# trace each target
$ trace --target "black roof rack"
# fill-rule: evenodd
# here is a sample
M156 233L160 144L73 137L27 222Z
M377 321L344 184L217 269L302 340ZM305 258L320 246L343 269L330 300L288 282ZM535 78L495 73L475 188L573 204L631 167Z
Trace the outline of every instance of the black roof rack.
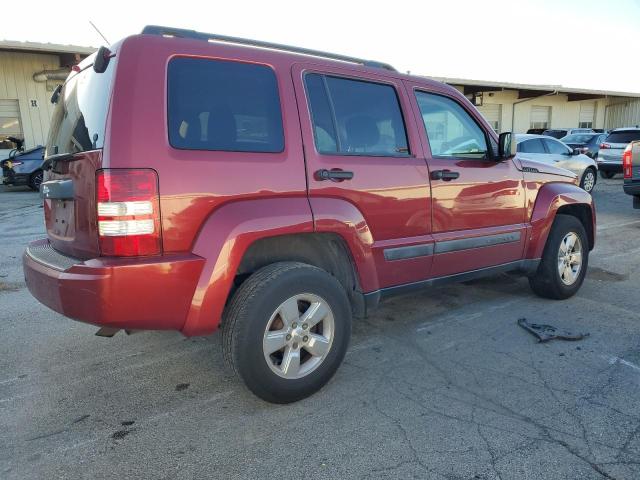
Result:
M205 33L184 29L152 25L143 27L142 34L158 35L162 36L195 39L207 41L214 41L238 44L278 50L332 59L371 67L380 68L392 71L397 71L390 65L382 62L372 61L344 55L330 53L316 50L273 43L236 37Z

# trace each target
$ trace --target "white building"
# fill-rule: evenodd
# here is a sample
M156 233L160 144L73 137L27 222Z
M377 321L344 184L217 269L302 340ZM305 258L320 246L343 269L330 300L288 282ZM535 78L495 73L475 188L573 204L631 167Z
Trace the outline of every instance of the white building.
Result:
M518 133L523 133L532 128L575 128L580 127L606 129L640 125L640 93L632 93L569 88L551 85L533 85L439 77L429 77L450 84L466 95L477 107L497 132L512 131Z
M15 145L7 137L16 137L24 140L26 148L44 144L47 138L53 106L50 102L51 95L56 86L61 83L68 74L71 66L77 63L95 50L95 48L66 45L45 44L28 42L0 41L0 159L5 158Z

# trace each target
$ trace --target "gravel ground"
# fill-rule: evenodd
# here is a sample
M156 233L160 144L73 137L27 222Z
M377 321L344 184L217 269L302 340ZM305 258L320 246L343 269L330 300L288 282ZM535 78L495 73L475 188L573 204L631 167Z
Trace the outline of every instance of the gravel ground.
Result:
M40 305L25 289L19 258L28 241L43 235L42 211L37 195L26 190L0 187L0 479L63 478L303 478L554 479L640 478L640 301L638 290L640 211L634 211L618 179L599 181L594 194L598 209L598 237L585 284L576 297L562 302L538 299L530 292L526 279L505 275L392 299L367 320L357 321L346 361L330 384L313 397L289 406L272 406L252 396L223 366L219 335L187 339L176 333L143 333L106 339L93 336L96 328L69 320ZM552 341L543 345L515 324L519 317L591 334L580 342Z

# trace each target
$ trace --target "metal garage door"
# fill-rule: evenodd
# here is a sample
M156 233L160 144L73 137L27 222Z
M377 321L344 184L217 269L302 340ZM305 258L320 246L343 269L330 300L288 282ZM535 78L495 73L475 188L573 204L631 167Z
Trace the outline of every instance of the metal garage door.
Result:
M579 122L579 128L592 128L593 126L595 115L595 102L583 102L580 107Z
M530 116L530 128L542 128L546 129L550 127L551 107L549 106L532 106Z
M20 120L20 114L18 100L12 100L0 99L0 158L5 158L8 151L16 146L14 143L9 141L7 137L14 137L23 138Z
M485 104L477 108L483 116L496 132L500 134L501 112L501 104Z

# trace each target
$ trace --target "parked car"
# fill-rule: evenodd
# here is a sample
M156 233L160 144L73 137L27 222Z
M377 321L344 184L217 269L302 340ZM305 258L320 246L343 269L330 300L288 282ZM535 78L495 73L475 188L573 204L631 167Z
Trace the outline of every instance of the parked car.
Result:
M42 187L47 238L30 243L22 259L27 286L36 299L68 317L100 326L99 335L112 335L120 329L174 329L188 336L210 334L221 326L224 355L251 391L267 401L285 403L306 397L325 385L343 360L349 343L352 317L363 317L390 295L511 270L527 275L535 293L560 300L574 295L582 284L595 238L595 214L591 196L578 187L575 174L547 163L515 158L515 146L508 131L498 136L471 103L454 88L432 80L401 74L385 64L293 47L163 27L146 27L141 35L133 35L84 59L66 82L55 106L44 165L47 169Z
M580 133L593 133L593 130L590 128L560 128L558 129L548 129L543 131L542 134L548 136L558 139L570 135Z
M579 149L581 153L585 154L591 158L595 158L599 150L599 146L603 142L607 135L603 133L580 133L578 134L573 134L560 138L560 140L572 149Z
M596 159L600 170L600 175L604 178L612 178L615 174L623 172L622 163L622 156L625 149L630 142L640 140L640 128L636 127L634 128L623 128L613 129L609 133L600 146L598 154Z
M623 171L624 179L623 188L625 193L633 196L633 207L636 209L640 209L640 141L633 141L627 145L623 153Z
M581 153L579 149L573 149L569 147L562 142L552 137L536 135L519 134L515 135L517 143L517 150L519 158L524 158L557 166L571 171L580 179L579 186L588 192L591 192L596 183L597 173L597 164L593 159Z
M0 167L2 170L2 184L17 186L25 185L36 191L39 189L43 176L43 172L41 168L44 152L44 146L39 146L26 150L22 150L22 144L19 140L19 147L11 151L7 159L0 161Z

